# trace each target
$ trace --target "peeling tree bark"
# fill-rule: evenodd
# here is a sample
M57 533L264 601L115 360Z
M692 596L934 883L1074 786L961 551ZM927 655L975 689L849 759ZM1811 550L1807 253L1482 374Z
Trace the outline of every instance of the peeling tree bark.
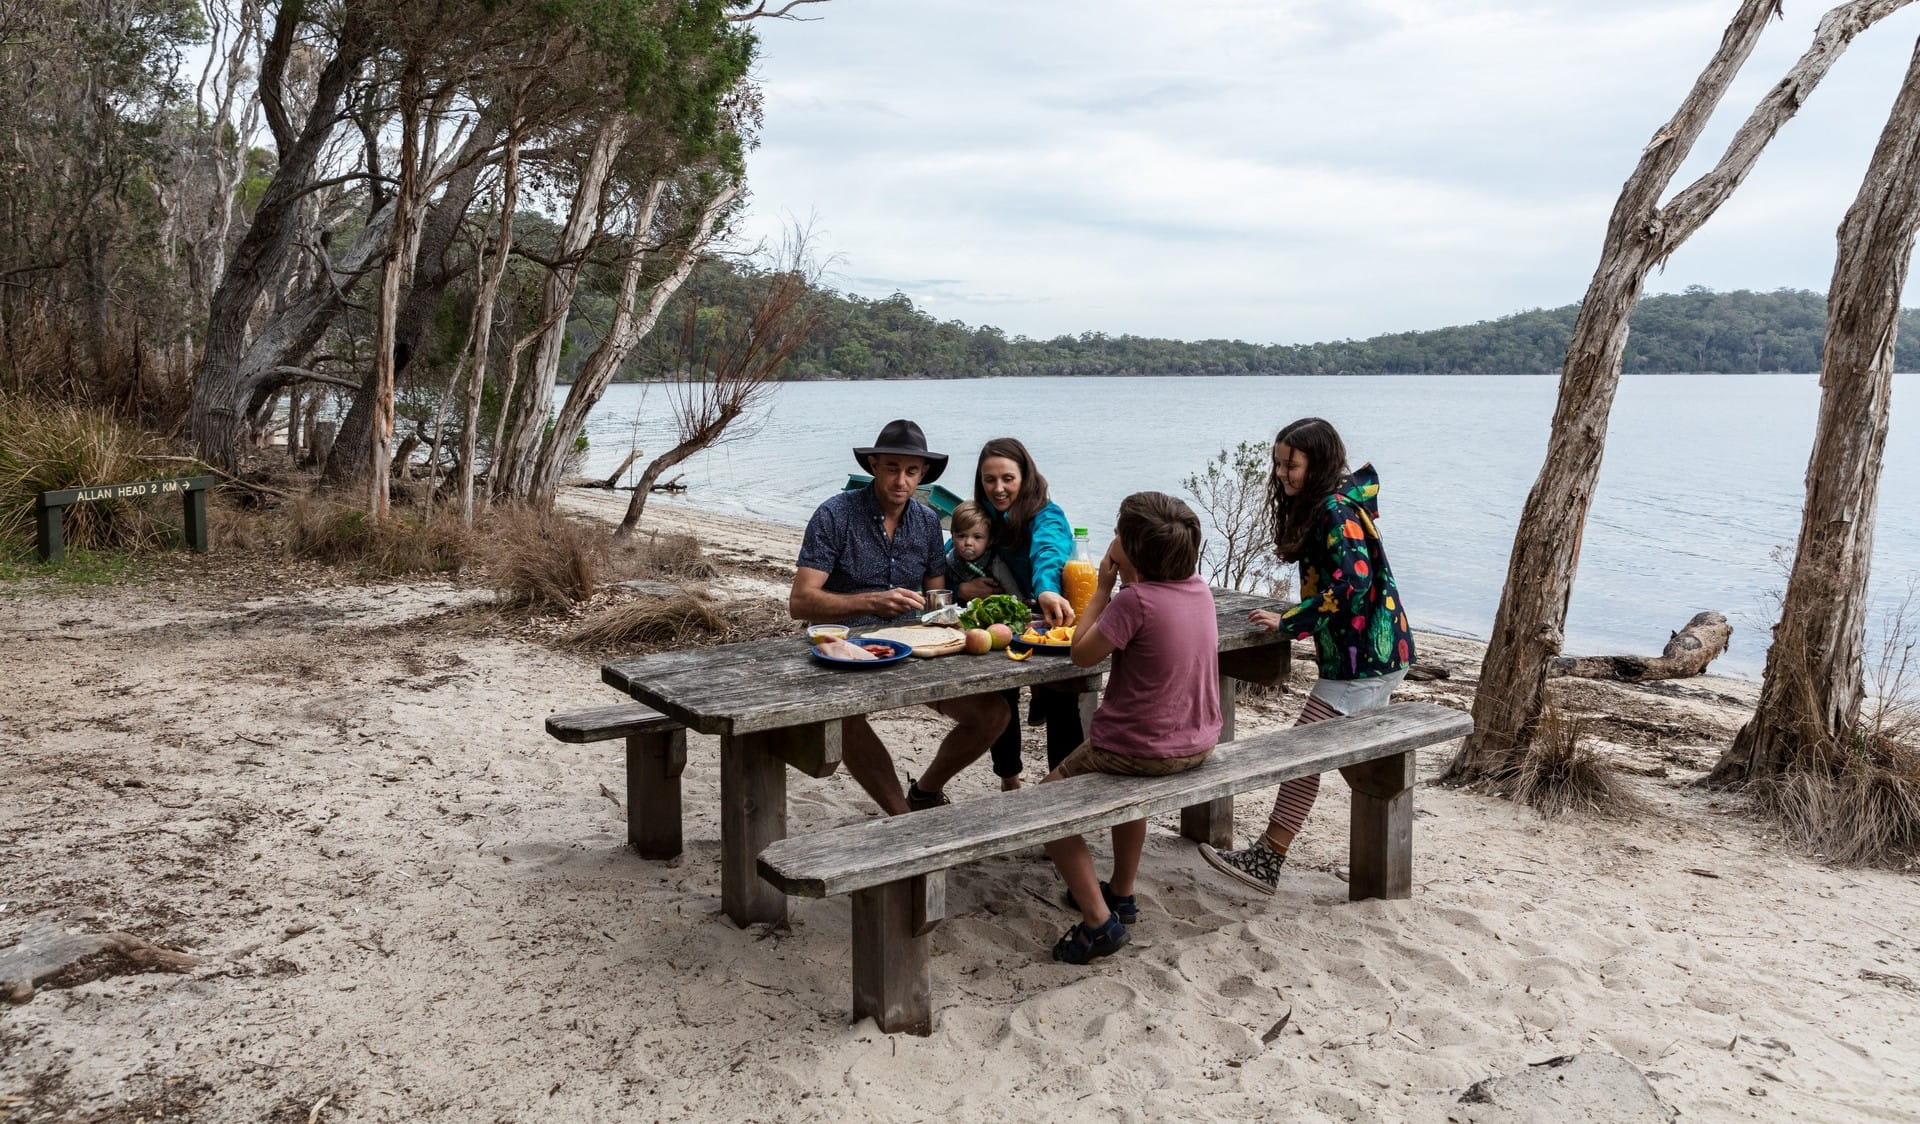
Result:
M1920 51L1919 44L1855 201L1840 226L1836 262L1830 288L1817 430L1806 474L1806 496L1793 566L1766 665L1758 706L1709 777L1710 783L1728 786L1778 776L1805 754L1841 744L1858 722L1865 693L1863 663L1868 584L1882 460L1889 423L1893 363L1901 297L1920 220Z
M1524 507L1474 704L1475 727L1452 764L1447 779L1466 782L1510 773L1529 749L1540 717L1549 661L1558 655L1587 515L1599 473L1610 412L1625 349L1630 318L1648 273L1698 230L1745 178L1768 141L1794 114L1855 35L1912 0L1855 0L1832 9L1822 18L1812 43L1783 80L1769 90L1742 125L1716 166L1661 208L1659 201L1770 19L1779 12L1779 0L1744 0L1723 36L1721 44L1672 119L1656 132L1621 191L1609 223L1601 259L1581 306L1565 362L1546 458Z

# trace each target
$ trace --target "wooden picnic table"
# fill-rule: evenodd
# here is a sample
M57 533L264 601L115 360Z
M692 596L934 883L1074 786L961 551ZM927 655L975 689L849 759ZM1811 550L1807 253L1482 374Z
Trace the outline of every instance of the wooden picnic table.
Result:
M825 665L811 658L798 631L793 637L657 653L603 665L602 680L694 730L721 738L722 909L738 925L786 921L786 895L757 875L756 857L770 844L786 837L786 767L820 778L832 774L840 763L842 718L1037 684L1074 684L1084 687L1083 714L1088 712L1105 665L1080 669L1063 656L1037 653L1025 661L960 655L919 659L868 670ZM1247 623L1252 608L1276 608L1274 600L1216 588L1224 743L1234 737L1235 682L1273 683L1284 679L1290 667L1290 640ZM1221 847L1232 845L1231 797L1182 810L1182 834Z

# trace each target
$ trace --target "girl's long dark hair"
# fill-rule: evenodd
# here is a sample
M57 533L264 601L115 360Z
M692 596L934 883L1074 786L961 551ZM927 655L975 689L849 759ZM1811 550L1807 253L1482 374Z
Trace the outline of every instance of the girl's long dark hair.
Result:
M996 511L986 495L980 481L985 460L996 457L1007 459L1015 463L1021 474L1020 492L1003 521L995 519L994 545L1026 550L1030 544L1032 518L1049 502L1048 482L1038 470L1029 451L1019 439L1008 437L991 439L983 445L980 451L973 480L973 499L989 511Z
M1294 421L1281 429L1275 439L1275 446L1283 444L1305 455L1308 462L1307 482L1298 496L1288 497L1270 471L1268 481L1268 505L1276 555L1284 562L1297 562L1304 554L1317 525L1316 513L1327 497L1336 491L1347 474L1345 447L1333 425L1322 419L1310 417Z

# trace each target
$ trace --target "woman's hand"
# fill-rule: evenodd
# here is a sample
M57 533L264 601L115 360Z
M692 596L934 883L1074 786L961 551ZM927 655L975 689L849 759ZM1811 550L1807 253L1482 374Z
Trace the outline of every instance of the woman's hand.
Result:
M958 599L962 602L967 602L978 598L1003 592L1002 587L993 579L984 577L969 580L960 584L957 593Z
M1273 632L1278 630L1281 618L1279 614L1268 610L1254 610L1249 615L1249 622L1258 626L1267 632Z
M1069 601L1060 594L1044 590L1037 597L1038 604L1043 615L1050 627L1056 627L1074 624L1076 616Z

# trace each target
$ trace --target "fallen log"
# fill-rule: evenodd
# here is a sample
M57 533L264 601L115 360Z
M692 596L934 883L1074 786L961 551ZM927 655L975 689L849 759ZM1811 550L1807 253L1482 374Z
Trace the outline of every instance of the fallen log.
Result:
M656 483L650 486L650 492L678 493L686 491L687 487L682 481L684 472L663 483Z
M1559 657L1549 662L1548 677L1571 677L1636 682L1692 677L1703 673L1711 662L1728 648L1732 629L1723 614L1711 611L1697 613L1681 630L1673 633L1659 658L1626 655Z
M41 921L30 923L12 946L0 950L0 996L16 1004L28 1002L40 984L56 978L71 965L102 952L113 952L141 970L156 968L182 970L199 965L201 958L159 947L139 937L122 932L90 933L67 933L58 925Z

